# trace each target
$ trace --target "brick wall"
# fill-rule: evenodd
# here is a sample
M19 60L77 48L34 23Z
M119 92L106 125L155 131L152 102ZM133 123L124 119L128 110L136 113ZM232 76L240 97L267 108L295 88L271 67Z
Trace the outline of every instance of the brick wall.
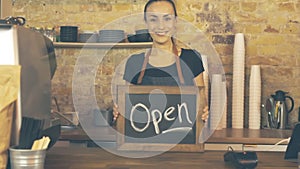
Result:
M290 124L296 122L298 117L298 108L300 104L300 4L299 0L261 0L257 1L253 0L201 0L189 0L187 1L177 0L177 5L179 16L194 25L199 29L203 31L207 38L214 44L215 48L220 56L226 74L229 93L228 94L228 111L230 116L232 72L233 52L233 35L240 32L245 34L246 54L245 99L245 113L247 116L248 106L248 90L249 74L251 65L256 64L261 65L262 79L262 103L273 93L279 89L289 92L289 95L293 97L295 101L295 109L290 115ZM14 16L24 16L27 20L27 26L47 26L76 25L80 27L80 30L98 30L115 19L119 19L125 16L142 12L146 0L116 0L112 1L106 0L45 0L41 1L35 0L28 1L24 0L17 0L13 8L13 12ZM57 97L62 110L67 111L74 110L72 96L72 76L76 60L81 49L56 49L58 68L55 76L53 80L53 94ZM110 87L111 77L116 66L127 56L132 52L137 52L133 49L128 50L122 49L116 49L99 67L99 78L96 78L99 82L96 87L96 94L99 104L108 106L111 100ZM139 27L142 22L136 21L136 27L130 26L127 31L132 32L134 28ZM125 19L121 19L119 25L125 25L129 21Z

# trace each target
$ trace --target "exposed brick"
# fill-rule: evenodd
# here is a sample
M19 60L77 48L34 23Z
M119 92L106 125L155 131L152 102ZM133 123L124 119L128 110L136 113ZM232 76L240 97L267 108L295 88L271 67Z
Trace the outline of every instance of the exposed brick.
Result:
M295 3L296 8L299 13L300 7L300 2L299 1Z
M112 5L111 4L98 2L96 5L97 9L97 11L101 12L105 12L103 11L108 12L112 11Z
M245 49L246 51L246 55L249 56L257 56L258 54L258 47L255 45L251 45L251 44L248 40L247 44L248 43L248 45L246 45Z
M123 11L130 11L132 5L128 3L122 3L124 4L120 3L122 4L116 4L112 6L112 11L116 12Z
M279 30L276 29L271 27L269 24L265 30L264 28L264 32L275 33L279 33Z
M252 57L248 57L247 59L247 63L250 65L280 65L280 60L276 59L278 58L272 57L265 57L259 56L256 56Z
M234 42L234 35L225 35L227 36L219 35L213 35L212 37L213 39L213 43L229 44L233 44Z
M225 56L232 56L233 52L233 45L216 44L215 43L215 48L217 52Z
M295 11L295 7L293 2L281 2L283 3L279 3L278 6L279 10L284 11Z
M92 4L84 4L80 5L80 11L93 12L95 12L96 9L94 5Z
M253 44L258 45L281 45L285 40L284 36L283 36L279 34L265 34L255 37L254 36L251 40Z
M243 11L250 12L254 12L256 9L257 3L255 2L243 2L241 3L242 9Z
M61 9L62 10L67 13L80 13L81 12L80 9L80 5L76 4L72 4L68 5L63 5Z
M275 56L277 53L276 49L275 51L275 46L273 45L262 45L264 46L259 46L258 49L258 54L263 56L267 56L269 57L271 56Z
M247 101L249 76L249 69L252 64L259 64L262 69L262 100L264 100L277 90L280 89L290 92L294 99L296 105L300 105L300 69L300 39L299 35L300 31L299 20L300 3L294 0L258 1L251 0L245 1L225 1L215 0L199 2L198 0L190 0L188 4L186 1L176 1L178 13L180 18L190 23L203 32L203 36L207 38L194 36L193 31L197 29L191 29L185 25L178 25L177 31L186 33L189 36L184 36L179 39L190 44L186 44L196 46L207 41L212 42L221 59L228 83L228 119L230 124L231 103L233 48L233 42L231 36L236 33L241 32L245 34L245 38L246 60L245 101ZM21 16L26 17L26 26L39 26L44 27L54 25L75 25L79 26L81 31L87 30L98 31L104 26L108 24L116 24L111 26L122 29L129 32L134 32L135 28L141 25L145 26L143 20L136 20L131 23L123 17L131 14L142 13L144 5L147 0L100 0L90 0L86 1L78 0L43 0L43 2L36 0L27 1L25 0L18 0L13 7L13 16ZM58 97L62 111L74 111L72 94L71 91L86 88L84 95L95 94L95 96L84 96L84 98L74 98L80 101L83 111L87 113L93 105L88 101L96 96L98 105L111 106L112 95L110 89L114 71L127 57L133 53L139 52L145 49L114 49L108 53L109 57L105 57L103 61L103 65L99 65L98 70L94 70L88 67L82 69L79 80L84 82L89 80L86 75L92 71L97 71L95 79L95 93L91 90L90 84L82 83L72 87L74 67L80 55L81 49L67 48L55 49L57 56L57 70L52 82L52 93ZM80 57L82 63L87 63L93 61L90 57ZM245 115L248 111L248 103L245 103ZM101 49L95 49L95 51L90 51L88 55L94 56L93 52ZM296 109L291 118L295 118Z
M300 23L299 23L300 21L290 21L288 24L284 25L281 29L281 33L286 34L300 34L300 30L299 27Z
M287 43L284 43L280 46L276 47L277 55L280 56L289 56L289 57L293 56L297 56L299 53L299 51L297 47L293 45L295 45L294 43L290 43L286 42ZM293 64L297 64L296 63L294 60L293 63L291 66L296 66Z
M261 33L263 32L263 25L261 24L250 24L246 26L245 27L245 31L250 34L256 33L254 34Z

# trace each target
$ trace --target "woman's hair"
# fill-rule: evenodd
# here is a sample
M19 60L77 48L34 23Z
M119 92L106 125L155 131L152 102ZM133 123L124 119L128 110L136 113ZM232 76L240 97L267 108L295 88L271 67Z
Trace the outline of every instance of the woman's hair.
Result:
M147 19L146 12L147 12L147 8L154 2L164 1L168 2L172 5L174 12L176 18L177 16L177 12L175 4L173 0L149 0L146 4L144 8L144 18L145 22Z

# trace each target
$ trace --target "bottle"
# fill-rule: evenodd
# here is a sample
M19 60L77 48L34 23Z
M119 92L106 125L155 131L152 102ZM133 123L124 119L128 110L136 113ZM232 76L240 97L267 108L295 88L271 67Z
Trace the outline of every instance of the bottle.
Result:
M54 41L55 34L54 27L46 27L44 33L44 35L50 39L52 41Z
M44 34L44 31L42 27L34 27L33 29L38 32Z
M56 25L55 27L54 25L54 34L55 38L54 36L54 42L60 42L60 26Z

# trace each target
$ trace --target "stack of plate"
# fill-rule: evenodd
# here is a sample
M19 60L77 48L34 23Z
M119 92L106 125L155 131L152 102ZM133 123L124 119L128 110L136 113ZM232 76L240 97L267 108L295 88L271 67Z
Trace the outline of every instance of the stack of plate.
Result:
M124 41L125 36L125 32L122 30L100 30L99 33L98 42L120 42Z
M88 43L96 43L98 40L98 34L96 33L80 33L79 36L79 42Z

